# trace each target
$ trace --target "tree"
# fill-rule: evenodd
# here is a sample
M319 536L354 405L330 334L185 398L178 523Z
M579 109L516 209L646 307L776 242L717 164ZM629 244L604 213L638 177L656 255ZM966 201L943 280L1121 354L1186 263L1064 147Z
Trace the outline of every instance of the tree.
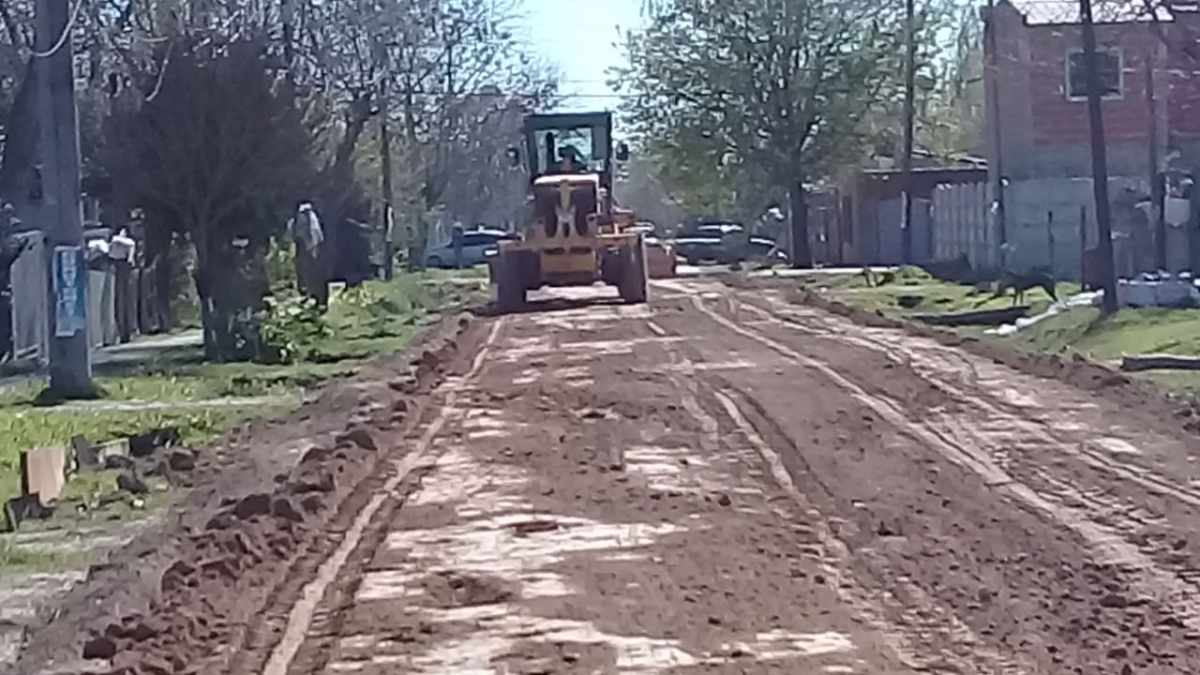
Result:
M617 73L630 101L626 111L643 146L662 158L667 183L689 175L702 184L715 175L742 189L731 201L743 201L749 193L761 204L785 195L791 200L793 214L802 214L804 183L825 177L842 165L856 163L866 145L870 116L881 104L898 100L903 60L903 17L896 3L879 3L868 0L730 0L721 4L697 0L662 0L650 3L650 26L626 35L627 66ZM801 264L811 263L802 217L794 222L795 259ZM934 28L926 12L917 26L919 42Z
M523 130L523 120L528 108L523 98L506 96L493 87L480 91L481 95L464 101L460 109L464 125L475 125L475 133L464 134L457 142L448 145L449 162L445 168L446 182L439 201L445 202L450 218L466 223L482 222L495 226L514 221L520 216L527 190L527 174L522 167L512 167L507 152L509 147L520 147Z
M382 150L362 141L372 122L386 119L394 125L392 167L404 167L388 198L394 204L414 204L414 214L440 202L452 175L473 162L495 125L479 125L459 112L465 101L478 101L481 87L492 84L508 99L534 100L553 89L553 72L527 56L514 35L522 0L282 0L266 3L234 0L218 3L192 3L181 0L89 0L81 4L72 38L82 66L79 100L84 191L103 200L104 220L118 226L138 206L147 214L142 250L154 265L159 297L170 300L182 261L181 249L204 253L205 240L196 240L196 215L151 201L146 180L186 182L196 175L196 165L157 163L165 175L147 177L140 164L129 159L135 150L120 134L166 116L191 114L174 97L195 102L181 86L202 71L211 75L223 69L234 45L256 45L254 85L304 119L294 147L308 155L307 168L320 176L288 185L287 213L273 213L281 202L263 192L262 210L212 222L222 229L232 219L263 230L253 232L251 254L285 222L297 199L315 203L335 249L346 222L370 220L383 163L363 161L363 155ZM38 222L27 201L35 185L37 123L33 82L27 75L32 31L32 0L0 0L0 121L5 139L0 167L0 197L13 202L25 222ZM250 186L261 185L261 176L241 175L250 168L236 167L224 178ZM292 172L277 169L279 189ZM477 184L486 169L464 182ZM234 80L213 75L226 86Z
M387 125L388 148L368 142L356 166L382 174L382 157L390 157L388 182L393 194L382 195L382 187L370 189L379 202L395 205L399 219L415 236L414 248L422 248L425 235L424 215L446 200L447 187L479 182L493 166L493 158L480 155L492 151L498 128L510 126L512 102L533 106L553 95L556 73L529 56L518 41L515 24L520 17L521 0L402 0L385 4L360 0L335 0L310 4L297 50L310 65L297 79L328 92L345 113L342 142L336 146L339 165L357 153L361 135L373 116L380 127ZM375 221L383 221L381 209Z
M316 177L311 136L302 121L302 112L281 93L268 72L263 43L251 40L241 40L226 44L208 42L176 48L171 77L165 80L160 94L136 110L112 116L107 128L112 140L108 157L110 171L128 177L132 197L160 227L172 227L196 248L196 286L202 305L206 351L212 359L252 358L258 346L252 319L267 290L263 258L271 236L280 230L296 204Z

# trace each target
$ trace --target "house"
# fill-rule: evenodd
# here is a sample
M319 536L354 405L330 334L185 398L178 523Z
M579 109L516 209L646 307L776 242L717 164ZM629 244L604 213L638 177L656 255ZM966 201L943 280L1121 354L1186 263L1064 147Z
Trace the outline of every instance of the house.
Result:
M990 169L1011 181L1091 176L1090 128L1088 117L1078 2L1074 0L999 0L989 12L985 10L985 89L988 93L986 141ZM1109 172L1111 176L1150 178L1150 143L1154 135L1159 157L1187 167L1200 166L1200 13L1197 0L1095 0L1094 14Z
M808 197L808 226L811 249L815 264L839 266L904 264L902 196L905 182L900 167L900 148L881 141L860 166L846 167L836 175L830 184L810 191ZM913 202L912 218L914 234L911 263L923 264L932 260L934 253L933 233L930 228L930 206L933 193L940 184L954 185L987 182L986 159L973 156L947 156L934 150L918 146L913 148L910 186Z

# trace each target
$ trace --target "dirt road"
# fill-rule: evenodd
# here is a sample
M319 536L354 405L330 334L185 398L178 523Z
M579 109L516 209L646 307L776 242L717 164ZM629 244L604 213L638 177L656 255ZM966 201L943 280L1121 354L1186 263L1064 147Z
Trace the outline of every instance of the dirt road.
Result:
M899 331L868 328L764 290L732 290L710 280L659 281L649 307L551 305L540 312L486 320L455 374L432 392L420 420L384 450L391 469L367 484L332 545L310 564L306 587L276 596L241 646L227 645L221 672L272 675L323 673L887 673L1200 673L1200 475L1189 451L1197 445L1173 420Z

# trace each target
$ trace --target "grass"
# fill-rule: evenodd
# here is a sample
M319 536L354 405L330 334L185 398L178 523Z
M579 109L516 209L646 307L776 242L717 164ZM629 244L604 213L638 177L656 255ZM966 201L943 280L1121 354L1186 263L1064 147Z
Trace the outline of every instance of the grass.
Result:
M74 435L83 434L93 443L102 443L152 429L173 426L178 427L185 443L203 444L232 427L247 416L247 411L227 408L136 411L100 411L10 410L0 411L0 501L19 493L19 454L21 450L67 443ZM275 412L279 409L255 409L256 414Z
M1200 309L1126 308L1107 318L1103 317L1098 308L1086 307L1048 318L1007 338L1010 344L1026 349L1043 352L1075 352L1098 362L1115 362L1125 355L1157 353L1183 355L1200 355ZM1132 373L1136 377L1143 378L1172 391L1200 392L1200 372L1163 370Z
M87 563L88 557L85 553L76 552L49 551L16 544L9 538L0 536L0 568L8 572L49 572L79 567Z
M303 361L285 365L203 363L197 350L170 350L144 363L112 363L99 368L95 381L103 399L121 401L193 401L219 398L295 394L314 387L333 376L353 374L367 358L403 348L421 326L433 320L440 309L473 300L477 293L470 285L435 283L463 272L400 274L392 282L371 281L359 288L335 292L326 316L331 334L311 345ZM251 410L226 407L198 408L166 408L142 411L86 410L57 408L41 394L43 382L28 382L0 390L0 503L19 492L19 451L69 442L71 437L82 434L95 444L171 425L179 428L185 443L203 445L248 416L276 413L282 408L256 406ZM99 488L86 482L94 479L110 487L114 478L101 473L68 486L67 498L81 498Z
M868 286L865 278L859 274L805 276L800 278L805 285L823 288L839 300L867 310L899 315L957 312L1007 308L1013 305L1012 294L997 298L990 290L978 290L973 287L941 281L916 267L902 267L895 274L895 279L889 283L876 286ZM1030 305L1030 314L1037 314L1049 307L1051 300L1042 290L1036 289L1026 293L1025 302ZM1056 292L1061 299L1079 291L1078 283L1063 282L1056 285ZM902 307L898 300L903 296L909 296L918 301L909 307Z
M433 282L452 279L474 278L487 279L489 272L487 265L476 266L457 270L453 269L428 269L415 276L419 276L424 281L429 281Z
M353 368L339 364L323 364L303 363L285 366L265 366L258 364L219 364L158 362L124 369L121 374L98 375L93 379L101 399L117 401L190 401L228 397L268 396L290 394L313 387L332 376L354 373ZM29 381L0 390L0 410L45 407L58 403L43 396L44 383L37 381Z
M957 330L965 334L996 340L1030 351L1055 353L1074 352L1096 361L1112 363L1127 354L1159 353L1185 355L1200 355L1200 309L1126 308L1107 318L1102 317L1097 307L1080 307L1045 319L1008 337L987 336L980 327L965 327ZM902 268L894 283L879 287L867 287L861 274L802 278L807 285L824 287L834 297L849 304L898 316L917 313L965 311L1011 306L1011 296L997 299L989 292L979 292L970 287L938 281L919 270ZM1200 393L1200 371L1150 371L1133 374L1170 390ZM1040 289L1027 292L1032 316L1049 307L1049 300ZM922 295L924 301L909 310L899 307L895 301L900 295ZM1056 290L1060 298L1079 292L1078 283L1058 283Z
M1044 351L1063 351L1069 349L1101 361L1118 358L1125 354L1163 353L1186 355L1200 354L1200 309L1126 308L1107 318L1102 317L1098 308L1086 307L1046 319L1015 335L1015 341L1027 347Z

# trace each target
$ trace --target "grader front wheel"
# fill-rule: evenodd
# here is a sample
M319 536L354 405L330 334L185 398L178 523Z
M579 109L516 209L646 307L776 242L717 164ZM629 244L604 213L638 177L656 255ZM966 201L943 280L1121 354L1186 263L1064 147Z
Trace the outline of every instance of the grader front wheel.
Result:
M644 240L640 236L628 247L625 258L625 263L622 267L622 277L618 288L622 300L630 304L642 304L648 301L648 277L646 249Z

